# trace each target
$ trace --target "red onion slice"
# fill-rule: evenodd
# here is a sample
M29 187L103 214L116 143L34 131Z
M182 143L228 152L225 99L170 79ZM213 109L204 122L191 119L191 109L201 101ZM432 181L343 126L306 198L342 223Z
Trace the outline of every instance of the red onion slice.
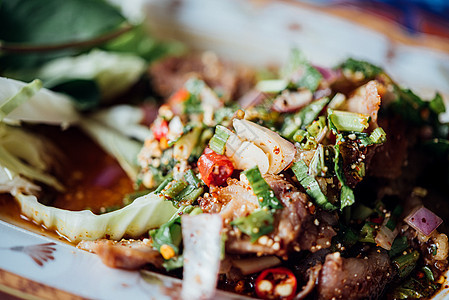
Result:
M404 221L418 231L426 236L430 236L435 229L444 221L431 211L425 207L421 207L415 210L404 219Z

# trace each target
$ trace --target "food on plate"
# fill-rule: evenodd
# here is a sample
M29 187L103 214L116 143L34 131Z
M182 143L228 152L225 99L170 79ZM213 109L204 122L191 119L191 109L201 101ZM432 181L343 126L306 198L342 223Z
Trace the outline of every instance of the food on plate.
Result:
M144 71L145 59L107 52L108 47L71 58L55 58L36 73L44 82L36 80L28 84L0 77L0 191L4 202L15 198L24 217L57 232L79 248L95 253L110 267L132 270L145 269L183 278L181 297L188 299L213 298L216 288L262 299L387 299L430 298L442 287L448 267L449 244L443 221L448 216L441 208L446 196L449 161L448 124L440 122L439 116L446 110L443 98L438 94L431 100L423 100L411 90L401 87L380 68L364 61L349 59L332 68L317 66L307 61L301 51L294 49L282 68L265 72L223 61L211 52L166 57L154 62ZM81 66L92 60L103 62L101 70L92 69L81 79L73 67L73 75L53 82L49 78L67 71L67 65ZM144 97L154 97L150 102L115 103L110 99L131 89L135 93L142 84ZM72 85L97 91L96 103L79 101L92 99L90 94L78 95ZM115 66L126 59L126 65Z

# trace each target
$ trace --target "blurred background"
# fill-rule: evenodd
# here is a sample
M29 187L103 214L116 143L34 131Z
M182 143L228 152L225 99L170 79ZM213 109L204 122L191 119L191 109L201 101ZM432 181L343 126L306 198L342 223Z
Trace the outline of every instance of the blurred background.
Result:
M311 1L303 0L303 2L320 6L331 6L335 8L344 9L355 12L359 11L377 16L388 22L393 23L403 28L408 34L413 35L428 34L438 36L444 38L449 38L449 1L445 0L323 0Z

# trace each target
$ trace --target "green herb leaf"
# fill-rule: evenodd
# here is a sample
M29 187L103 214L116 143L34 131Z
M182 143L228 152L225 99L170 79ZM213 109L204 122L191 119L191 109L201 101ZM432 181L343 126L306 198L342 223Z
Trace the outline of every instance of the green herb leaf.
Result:
M314 176L309 176L308 171L308 166L302 161L297 161L291 167L300 184L305 189L307 194L312 198L317 205L327 210L334 210L337 208L333 204L329 202L327 198L320 189L319 185Z
M9 43L19 43L35 45L48 44L54 44L85 40L91 39L115 29L119 27L125 20L118 10L105 1L97 0L65 0L63 4L58 0L10 0L4 1L0 7L0 39Z
M89 41L117 30L126 20L115 7L102 0L65 0L63 4L58 0L9 0L1 2L0 9L0 40L4 45L33 48L39 47L43 48L58 45ZM31 68L51 59L77 53L74 49L35 53L6 53L0 57L0 64L3 69L27 67Z
M400 278L404 278L408 276L413 270L415 268L420 255L418 251L415 250L405 255L403 255L398 257L393 260L393 264L397 267L399 275Z
M279 209L283 208L282 204L276 197L273 190L271 188L266 182L262 176L258 167L256 166L252 168L247 170L241 173L246 176L255 195L260 199L260 203L261 207L266 207L274 209Z
M305 56L303 52L296 48L291 50L290 55L285 66L281 71L281 76L289 80L297 73L301 72L301 76L299 79L292 83L296 88L300 87L304 87L308 89L313 92L317 89L323 77L320 72L309 63Z
M271 233L274 229L273 223L274 223L273 211L265 209L260 209L254 211L248 216L238 218L230 223L235 226L244 233L251 237L251 242L254 243L260 237L266 234Z
M344 72L349 72L353 74L360 73L363 75L363 79L369 80L382 73L383 71L381 68L374 65L368 62L351 58L350 58L345 61L339 66L343 71Z
M446 110L443 98L442 97L439 93L437 93L434 98L430 101L429 106L431 110L438 114L445 112Z
M390 257L394 257L400 254L404 251L409 247L409 244L407 238L404 236L398 236L394 241L390 250L389 251L389 255Z

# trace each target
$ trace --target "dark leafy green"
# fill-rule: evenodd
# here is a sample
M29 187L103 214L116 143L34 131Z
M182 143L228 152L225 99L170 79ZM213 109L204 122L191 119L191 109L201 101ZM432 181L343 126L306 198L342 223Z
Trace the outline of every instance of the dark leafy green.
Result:
M251 242L255 242L260 237L266 234L271 233L274 229L274 219L273 214L274 212L267 209L260 209L253 212L247 216L238 218L230 223L235 226L241 231L251 237Z
M67 0L63 1L55 0L9 0L1 2L0 11L0 39L5 49L7 45L45 48L47 46L92 40L118 29L126 20L117 9L104 1L100 0ZM57 51L42 53L16 53L4 53L0 58L0 64L4 69L22 67L33 67L40 63L47 61L56 57L60 57L76 53L72 50Z
M282 75L289 80L293 80L291 82L292 88L306 88L313 92L317 89L323 77L319 71L311 65L309 61L306 58L302 51L294 47L291 52L286 65L285 66L282 71ZM297 80L295 74L302 74Z
M78 109L83 110L87 110L95 108L99 105L101 96L100 90L97 84L94 80L82 79L69 79L65 80L60 80L56 82L49 82L45 84L46 87L51 89L54 91L64 93L72 97L77 100L74 102Z
M55 44L86 40L94 38L118 28L125 20L118 10L102 0L66 0L62 2L58 0L10 0L4 1L0 7L0 39L6 43L18 43L32 45Z
M366 61L353 59L354 58L350 58L345 61L338 67L344 71L348 71L352 73L356 73L359 72L364 75L364 79L371 79L380 74L384 71L379 67L372 64Z

